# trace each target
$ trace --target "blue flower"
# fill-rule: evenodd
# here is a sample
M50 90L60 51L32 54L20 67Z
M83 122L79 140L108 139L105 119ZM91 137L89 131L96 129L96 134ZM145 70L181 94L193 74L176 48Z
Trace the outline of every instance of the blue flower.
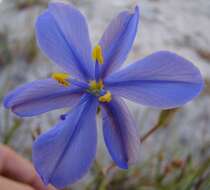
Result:
M60 120L54 127L44 134L40 135L33 144L33 162L37 171L46 184L50 183L59 188L62 188L73 183L82 177L89 169L95 157L97 141L96 116L97 109L100 105L102 109L104 139L108 150L116 165L125 169L138 160L140 143L135 122L122 98L126 98L135 102L145 105L163 109L174 108L182 105L194 98L200 93L203 87L203 80L199 71L191 62L171 52L165 51L160 51L152 54L143 59L139 60L125 68L121 68L122 63L124 62L132 46L137 31L139 18L139 8L137 7L132 11L125 11L121 13L113 20L104 33L97 46L92 51L88 31L84 16L75 8L68 4L64 3L50 3L48 9L43 12L38 18L36 24L36 34L38 45L47 56L55 63L63 68L66 73L54 73L51 78L36 81L25 85L18 88L7 95L4 100L4 104L6 108L11 108L13 112L22 117L34 116L48 111L65 107L74 107L66 114L61 116Z

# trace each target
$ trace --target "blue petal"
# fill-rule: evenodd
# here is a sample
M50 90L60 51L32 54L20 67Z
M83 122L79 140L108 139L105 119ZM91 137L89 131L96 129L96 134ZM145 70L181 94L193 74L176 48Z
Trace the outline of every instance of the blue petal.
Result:
M39 46L48 57L57 64L64 68L68 72L75 77L86 79L92 79L94 72L94 67L91 56L91 46L89 38L88 30L85 19L81 13L69 4L65 3L50 3L48 10L44 11L38 18L36 24L36 35Z
M32 156L35 167L45 184L52 184L58 188L63 188L75 182L85 175L90 167L95 156L96 150L97 139L96 122L96 116L97 102L94 97L90 97L88 96L87 100L79 103L68 115L65 120L61 120L56 126L51 129L46 133L42 135L37 138L33 145L33 152Z
M122 168L127 169L129 164L137 163L139 155L140 142L136 126L132 116L129 111L122 99L113 97L112 101L111 102L107 104L103 104L103 129L105 142L110 154L111 154L112 158L118 166Z
M101 78L105 78L109 73L111 73L120 67L127 57L128 54L131 48L135 38L138 26L139 18L139 10L137 6L134 11L135 12L125 11L123 12L118 15L110 24L103 35L102 38L99 43L101 45L103 53L104 59L104 63L101 68L100 74Z
M161 51L153 54L141 60L114 74L107 79L105 83L112 92L113 94L117 94L124 97L144 105L165 109L177 107L182 105L191 100L198 95L201 91L203 87L203 80L201 75L198 69L189 61L173 53L165 51Z
M8 94L4 99L4 106L7 108L11 108L13 112L20 116L25 117L27 117L37 115L52 110L75 105L79 100L80 97L83 93L81 89L76 87L71 86L69 87L65 87L61 85L56 81L52 79L47 79L43 80L38 80L19 87Z

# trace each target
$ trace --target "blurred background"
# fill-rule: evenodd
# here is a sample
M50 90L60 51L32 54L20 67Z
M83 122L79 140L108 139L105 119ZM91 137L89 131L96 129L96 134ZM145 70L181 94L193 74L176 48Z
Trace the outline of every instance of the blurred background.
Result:
M110 166L111 160L104 146L100 129L101 125L99 115L98 124L100 142L96 161L88 175L69 189L102 190L108 189L119 190L210 190L210 184L210 0L204 0L133 0L71 0L70 2L83 12L87 18L93 46L97 43L107 25L120 11L139 5L141 12L141 20L134 46L127 60L126 64L159 50L170 50L192 61L201 71L206 81L205 88L200 96L181 108L173 110L163 111L146 107L129 102L129 108L134 116L139 127L139 136L143 136L154 127L159 128L142 143L139 164L125 171ZM34 21L41 11L47 7L48 0L0 0L0 103L6 93L10 90L21 84L38 79L47 77L53 72L58 70L41 52L37 47L34 34ZM20 119L3 107L1 102L0 113L0 142L9 145L25 157L31 160L31 146L34 139L41 133L53 125L65 110L57 110L34 118Z

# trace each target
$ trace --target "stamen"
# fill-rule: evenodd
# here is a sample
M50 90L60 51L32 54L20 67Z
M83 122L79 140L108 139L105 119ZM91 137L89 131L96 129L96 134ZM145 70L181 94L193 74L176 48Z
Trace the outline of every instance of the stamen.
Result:
M99 90L103 89L104 85L102 80L99 80L99 82L94 81L96 80L91 80L93 81L90 81L90 89L96 91L101 91Z
M50 76L60 84L66 87L67 87L71 84L70 83L67 79L71 78L70 77L70 75L66 73L54 73Z
M92 54L93 60L98 62L99 64L103 64L104 62L104 60L101 46L98 44L97 44L93 50Z
M107 102L110 102L112 98L112 93L111 95L110 91L107 91L105 95L101 96L100 96L98 100L101 102L105 102L103 103Z

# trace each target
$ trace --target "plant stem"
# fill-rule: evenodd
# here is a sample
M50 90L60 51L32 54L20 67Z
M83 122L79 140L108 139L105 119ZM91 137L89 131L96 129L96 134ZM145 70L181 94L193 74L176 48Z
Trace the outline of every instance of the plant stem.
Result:
M142 143L152 134L158 129L159 129L159 125L155 125L154 127L149 130L146 134L141 137L140 138L140 142Z
M3 142L3 144L4 144L8 145L12 139L12 138L14 135L16 131L21 125L22 122L20 121L22 120L16 119L14 122L13 126L11 127L5 135Z

